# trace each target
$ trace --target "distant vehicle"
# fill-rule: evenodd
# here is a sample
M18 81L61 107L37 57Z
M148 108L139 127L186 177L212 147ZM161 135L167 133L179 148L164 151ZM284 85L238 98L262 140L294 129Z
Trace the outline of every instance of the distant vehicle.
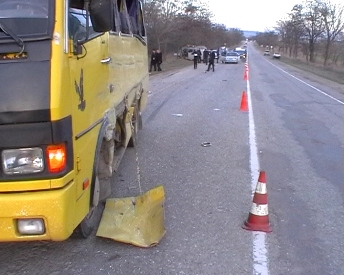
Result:
M193 45L188 45L181 48L182 56L185 58L183 59L193 60L193 53L195 49L196 51L196 47Z
M222 60L226 55L226 51L224 51L220 53L220 60Z
M238 53L241 59L246 59L247 53L246 49L240 48L236 48L235 47L234 52Z
M269 50L265 50L264 52L264 56L270 56L270 51Z
M221 62L224 63L233 63L238 64L238 63L240 59L240 55L236 52L232 51L234 52L230 52L226 53L226 55L221 57Z
M185 59L190 60L194 60L194 51L196 51L196 48L192 49L193 48L189 48L187 52L187 58Z
M224 47L220 47L219 50L219 60L223 59L221 58L227 55L226 54L226 53L231 50L227 49L229 48Z
M274 59L280 59L281 58L281 54L277 53L274 53L273 56Z

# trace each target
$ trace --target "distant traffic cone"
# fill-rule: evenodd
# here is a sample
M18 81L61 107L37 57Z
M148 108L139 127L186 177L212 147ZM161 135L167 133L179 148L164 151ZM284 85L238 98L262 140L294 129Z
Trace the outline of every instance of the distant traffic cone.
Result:
M252 207L247 220L242 226L243 229L254 231L262 231L268 233L272 231L269 221L268 210L268 200L267 196L266 177L265 172L261 171L259 176L258 181L253 199Z
M241 111L248 111L247 98L247 96L245 90L242 94L242 96L240 108Z
M248 70L245 70L244 75L244 80L248 80Z

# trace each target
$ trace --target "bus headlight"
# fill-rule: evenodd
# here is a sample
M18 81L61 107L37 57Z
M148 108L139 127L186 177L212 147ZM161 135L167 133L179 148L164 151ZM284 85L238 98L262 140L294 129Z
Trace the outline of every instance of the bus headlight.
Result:
M1 160L4 174L8 175L23 174L29 174L43 172L44 168L43 150L40 148L22 148L20 149L15 149L3 150L1 156Z

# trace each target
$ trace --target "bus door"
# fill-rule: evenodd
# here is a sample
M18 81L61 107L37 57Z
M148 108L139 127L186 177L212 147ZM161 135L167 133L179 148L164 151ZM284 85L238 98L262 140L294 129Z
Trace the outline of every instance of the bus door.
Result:
M70 7L69 12L68 21L69 35L72 43L71 50L73 53L69 59L72 100L72 119L75 147L75 160L78 184L77 191L77 200L83 195L83 188L85 181L91 182L91 172L93 168L95 150L99 132L104 115L106 111L111 90L109 83L109 65L111 60L108 54L108 32L102 33L98 33L93 30L90 19L86 15L86 11L81 8ZM88 28L85 27L88 23Z

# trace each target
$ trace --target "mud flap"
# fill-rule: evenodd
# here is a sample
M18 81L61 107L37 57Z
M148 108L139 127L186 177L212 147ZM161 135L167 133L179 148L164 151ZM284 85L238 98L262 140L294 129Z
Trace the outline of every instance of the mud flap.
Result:
M160 185L137 197L113 198L107 199L98 230L96 236L107 238L117 241L130 244L141 247L149 247L157 245L166 232L164 224L164 203L165 199L164 188Z

